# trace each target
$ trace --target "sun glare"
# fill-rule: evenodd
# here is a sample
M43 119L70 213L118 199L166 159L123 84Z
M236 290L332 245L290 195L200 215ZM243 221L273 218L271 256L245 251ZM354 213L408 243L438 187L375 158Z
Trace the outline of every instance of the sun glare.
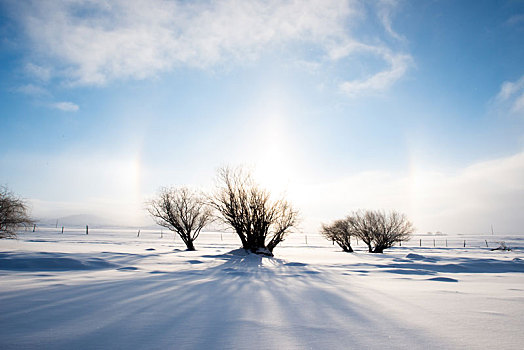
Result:
M257 144L257 158L254 171L256 179L265 187L272 192L279 193L286 191L295 172L293 158L294 150L293 146L289 140L289 136L285 124L285 116L280 113L273 113L266 119L262 129L259 134L259 139L256 140Z

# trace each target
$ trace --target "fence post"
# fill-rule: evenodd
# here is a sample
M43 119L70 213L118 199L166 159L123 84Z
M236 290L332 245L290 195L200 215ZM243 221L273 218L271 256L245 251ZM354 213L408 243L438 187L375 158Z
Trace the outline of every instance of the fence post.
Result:
M464 240L464 247L466 247L466 240Z
M137 235L138 238L140 235L140 230L139 228Z
M86 235L88 235L88 225L86 225Z
M400 240L399 242L400 248L402 245L402 240Z
M421 248L421 239L419 239L419 245Z
M62 226L61 233L62 235L64 231L64 227Z
M35 232L36 226L36 224L34 224L33 228L33 232Z
M433 239L433 245L435 248L435 239Z
M486 239L485 241L486 247L488 247L488 243Z

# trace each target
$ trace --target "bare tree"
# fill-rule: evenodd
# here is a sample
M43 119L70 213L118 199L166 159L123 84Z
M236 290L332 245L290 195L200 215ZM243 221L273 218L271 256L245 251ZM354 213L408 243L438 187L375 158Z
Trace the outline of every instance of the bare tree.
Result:
M351 237L352 235L349 229L348 221L344 219L334 221L331 225L322 225L321 233L325 238L337 243L345 252L353 252L353 248L351 246Z
M188 250L192 251L195 250L194 243L200 232L213 218L212 211L206 203L202 194L184 187L178 188L172 187L170 188L162 188L159 192L156 198L148 203L148 211L157 224L170 230L178 234L185 244Z
M26 227L33 224L33 220L29 217L27 204L23 200L18 197L5 186L0 186L0 238L12 238L16 237L16 230L21 227Z
M409 239L414 229L412 224L405 215L394 211L387 213L383 211L376 211L369 210L354 212L347 217L348 228L351 233L361 239L368 247L369 252L376 253L382 253L384 249L390 248L397 242Z
M298 222L298 213L285 199L271 200L269 192L259 187L248 172L241 168L234 169L227 167L219 169L217 179L217 190L211 200L211 204L217 211L222 222L234 229L241 241L243 248L252 252L272 256L273 249L284 240L286 235Z

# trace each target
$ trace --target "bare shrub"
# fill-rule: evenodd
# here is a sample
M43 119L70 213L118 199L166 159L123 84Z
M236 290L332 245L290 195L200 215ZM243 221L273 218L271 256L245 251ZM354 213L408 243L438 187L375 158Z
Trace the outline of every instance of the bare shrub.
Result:
M348 220L344 219L334 221L331 225L322 224L321 234L327 239L335 242L346 252L353 252L351 245L351 238L352 234L349 230Z
M506 245L505 241L501 241L500 243L499 241L499 247L491 249L491 251L499 250L506 251L511 251L511 247L510 247L507 245Z
M233 168L226 167L219 169L217 177L217 189L211 200L212 205L219 214L219 219L234 230L240 238L243 248L258 254L272 255L273 250L279 243L283 241L286 235L298 222L298 213L285 199L271 200L269 192L261 188L253 180L250 173L241 168Z
M33 220L29 217L27 204L22 199L18 197L5 186L0 186L0 238L12 238L16 237L16 230L22 227L26 227L33 224Z
M211 209L207 205L202 194L184 187L178 188L172 187L170 188L162 188L159 192L156 198L148 203L148 211L157 224L170 230L178 234L185 244L188 250L192 251L195 250L194 243L200 232L213 218Z
M376 253L382 253L384 249L392 247L395 243L409 239L414 230L412 223L407 218L405 215L395 211L388 212L368 210L354 212L347 217L348 229L351 233L361 239L368 247L369 252Z

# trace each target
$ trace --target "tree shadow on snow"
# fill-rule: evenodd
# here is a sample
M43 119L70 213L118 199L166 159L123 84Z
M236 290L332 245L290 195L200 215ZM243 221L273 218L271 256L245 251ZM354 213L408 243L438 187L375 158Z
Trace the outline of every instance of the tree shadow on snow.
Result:
M5 325L0 332L3 346L34 347L66 349L80 346L84 348L175 348L179 349L244 348L258 349L279 348L293 349L310 348L324 348L337 349L374 347L379 348L414 348L429 340L427 334L422 334L374 306L373 300L351 283L341 283L339 275L306 264L259 256L239 249L225 254L200 256L211 266L198 270L180 270L172 272L137 273L131 277L98 282L80 282L65 286L51 286L18 293L14 292L0 294L0 322ZM207 265L198 260L189 260L188 264ZM432 344L439 344L434 338Z
M397 259L388 262L372 263L358 263L345 266L351 269L357 268L361 271L366 268L394 274L409 275L435 275L439 273L445 273L449 274L458 273L495 273L499 274L504 273L524 273L524 262L519 259L505 260L486 258L454 257L452 263L443 263L441 259L435 258L428 258L413 254L409 254L405 259Z

